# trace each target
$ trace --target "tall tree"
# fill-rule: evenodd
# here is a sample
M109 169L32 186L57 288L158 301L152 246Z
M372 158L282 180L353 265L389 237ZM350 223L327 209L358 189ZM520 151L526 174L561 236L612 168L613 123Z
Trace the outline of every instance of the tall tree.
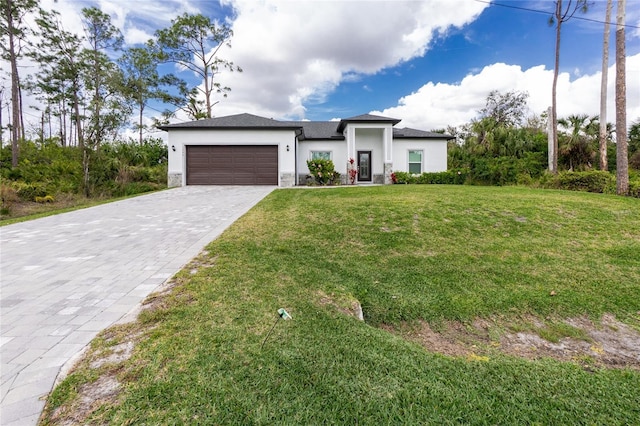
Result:
M199 76L202 80L203 89L198 85L195 89L203 95L206 109L206 118L212 117L212 108L215 103L212 98L215 93L220 93L224 98L231 89L214 80L223 69L241 72L241 68L230 61L218 57L218 53L224 46L231 47L230 41L233 34L232 30L227 26L218 24L202 14L190 15L185 13L172 21L171 27L156 31L157 43L161 61L175 63ZM191 105L198 105L195 92L189 91L185 102Z
M0 87L0 148L2 148L3 140L4 142L3 135L4 131L3 122L3 118L2 113L4 101L5 88L4 87Z
M81 111L85 108L82 77L84 70L85 64L80 57L81 48L83 40L75 34L65 30L62 26L57 12L48 12L40 10L40 15L36 20L39 27L41 38L37 51L33 52L32 56L40 64L40 70L36 75L37 84L43 92L45 97L49 97L64 110L70 106L71 121L75 128L78 146L84 150L84 138L83 123L84 117ZM70 143L72 137L67 135Z
M82 50L81 60L86 66L83 73L84 85L88 90L90 116L86 128L87 138L91 146L98 149L107 132L112 132L118 129L122 124L127 111L123 104L116 99L119 94L119 70L114 62L108 56L121 49L123 42L123 37L119 30L112 24L109 16L95 7L82 9L84 29L89 47Z
M629 187L628 158L627 135L626 112L626 51L625 34L626 0L618 0L617 5L616 34L616 143L617 195L628 195Z
M610 25L612 6L612 0L607 0L604 29L602 61L601 87L600 100L599 133L599 138L600 170L604 171L608 171L607 158L607 98L609 49Z
M558 121L557 114L557 83L559 71L560 55L561 32L562 24L566 22L574 16L576 12L586 13L588 9L588 5L587 0L565 0L564 5L562 0L555 0L555 10L553 15L550 19L550 24L556 24L555 60L554 67L554 74L552 88L551 125L553 145L552 162L550 169L553 173L557 173L558 169L557 163L558 161L558 142L557 125Z
M137 108L137 121L136 125L139 135L139 143L143 144L143 132L146 127L144 123L144 112L150 100L156 100L178 106L184 100L180 97L172 94L167 89L183 83L173 75L160 76L157 70L157 57L150 46L144 47L134 47L127 49L119 60L120 65L124 75L123 88L125 94Z
M529 94L525 91L518 91L514 90L503 94L496 90L492 90L487 97L485 105L479 112L482 118L490 117L500 126L514 126L522 124L524 120L527 108L527 101Z
M577 114L558 120L558 125L568 131L559 135L559 152L567 162L567 165L570 171L591 169L593 159L595 154L593 144L598 127L598 121L597 117L590 117L585 114Z
M11 130L12 152L12 167L17 167L19 155L18 150L18 140L24 136L20 82L20 78L18 68L18 62L22 54L22 50L23 44L29 32L28 26L24 22L25 15L33 11L37 8L38 4L37 0L1 0L1 13L0 29L2 33L1 44L2 58L9 61L11 70L11 111L12 123Z

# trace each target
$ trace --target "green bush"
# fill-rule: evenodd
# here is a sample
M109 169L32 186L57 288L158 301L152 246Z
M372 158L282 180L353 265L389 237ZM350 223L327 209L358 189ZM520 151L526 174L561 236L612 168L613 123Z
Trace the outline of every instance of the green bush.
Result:
M418 178L418 183L433 184L464 184L468 173L467 171L457 170L451 170L449 171L433 173L422 173Z
M62 147L55 138L40 142L20 141L19 167L11 167L11 145L0 148L0 176L5 184L12 186L20 200L33 201L37 197L53 196L61 193L80 194L83 190L83 152L77 147ZM148 139L142 144L118 142L111 143L103 142L99 150L87 150L89 162L89 172L87 178L88 193L92 196L108 196L127 195L159 188L166 184L167 166L167 146L159 139ZM126 185L133 182L142 184L130 188Z
M15 185L16 193L19 198L25 201L35 201L37 197L45 197L48 191L46 185L43 183L32 183L16 182Z
M340 183L340 174L335 171L334 163L330 160L322 159L315 159L313 160L308 160L307 165L309 169L311 177L314 179L314 183L320 185L334 185Z
M118 185L112 189L111 194L114 196L126 196L138 194L157 190L162 189L162 186L151 182L129 182L129 183Z
M539 177L545 169L546 165L546 160L543 153L539 152L526 152L521 158L504 156L500 157L480 157L472 159L470 169L468 175L468 183L487 185L495 185L499 186L521 184L525 184Z
M636 180L634 181L630 181L629 184L629 196L637 198L640 198L640 180Z
M417 183L417 180L415 176L407 172L397 171L392 173L392 179L393 183L402 184L412 184Z
M556 175L548 174L540 181L542 187L577 191L581 191L599 193L611 192L611 188L615 188L615 176L608 172L604 171L568 172L561 172Z
M468 175L468 170L448 170L450 171L438 172L427 172L417 175L399 171L393 172L392 177L393 183L402 184L455 184L460 185L465 183Z

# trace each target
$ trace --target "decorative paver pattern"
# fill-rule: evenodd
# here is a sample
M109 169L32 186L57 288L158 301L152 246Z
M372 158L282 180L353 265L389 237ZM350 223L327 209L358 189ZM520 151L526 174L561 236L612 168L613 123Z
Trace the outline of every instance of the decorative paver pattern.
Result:
M138 306L142 300L178 271L231 224L272 191L273 187L232 187L189 186L177 188L63 214L6 226L0 228L0 380L0 422L3 426L18 425L35 425L44 406L44 398L50 392L61 367L82 350L100 331L119 320Z

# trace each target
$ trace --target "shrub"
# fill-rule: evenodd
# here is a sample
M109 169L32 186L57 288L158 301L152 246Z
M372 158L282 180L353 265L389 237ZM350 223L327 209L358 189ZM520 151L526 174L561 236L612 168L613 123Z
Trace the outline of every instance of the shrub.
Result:
M639 180L631 181L630 179L629 186L629 196L637 198L640 198L640 178Z
M397 171L392 173L392 179L393 183L404 184L456 184L460 185L466 182L468 175L468 170L464 170L452 170L441 172L426 172L418 175Z
M35 201L37 197L45 197L48 191L45 184L39 183L32 183L16 182L15 186L16 192L19 198L25 201Z
M540 187L545 188L560 189L578 191L582 191L598 193L608 193L615 192L615 176L608 172L604 171L598 171L576 172L565 171L554 175L548 172L541 176L538 182Z
M615 177L607 171L588 171L586 172L562 172L557 175L557 183L559 188L562 189L600 193L604 193L612 184L615 186Z
M162 186L154 183L148 182L130 182L125 184L120 184L118 185L110 191L113 196L126 196L138 194L148 192L154 191L162 188Z
M447 171L434 173L423 173L418 179L419 183L436 184L464 184L468 174L468 171L462 170L451 170Z
M322 159L316 159L312 160L308 160L307 165L315 184L322 185L333 185L340 182L340 174L335 171L334 163L330 160Z
M50 195L47 195L43 197L37 196L35 197L35 201L38 203L51 203L55 202L55 201L54 197Z
M348 164L348 168L347 172L350 186L351 185L355 185L358 172L357 166L355 164L355 160L352 158L350 158Z
M2 215L6 215L10 214L12 205L19 200L16 190L11 186L7 185L3 183L4 184L0 184L0 195L1 201L0 212Z
M396 177L393 179L394 183L401 184L410 184L416 183L416 177L407 172L397 171L392 174Z

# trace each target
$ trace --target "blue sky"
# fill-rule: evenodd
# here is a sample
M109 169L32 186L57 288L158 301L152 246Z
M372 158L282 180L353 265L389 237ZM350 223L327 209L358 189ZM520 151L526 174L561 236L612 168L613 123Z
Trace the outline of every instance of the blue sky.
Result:
M42 0L43 7L59 9L70 28L80 28L79 14L82 7L96 6L112 16L113 21L122 31L129 46L146 41L156 29L168 26L171 19L182 13L203 13L230 25L235 33L231 49L223 49L219 55L240 65L246 72L220 74L220 82L232 88L232 92L213 109L216 116L246 112L279 119L328 120L372 112L402 119L402 126L430 129L461 125L474 118L491 90L521 90L530 93L530 114L540 114L549 106L554 55L555 28L548 24L549 15L472 0L296 0L170 0L156 1L94 0ZM563 26L558 105L560 115L583 113L597 115L599 105L602 34L604 24L574 19ZM627 27L627 85L629 122L640 117L640 28L640 1L627 0L627 24L635 27ZM552 0L500 0L499 4L550 12L554 9ZM597 0L583 17L598 21L604 20L606 1ZM613 90L614 72L612 67L609 73L609 121L613 121ZM615 26L611 28L610 66L614 65ZM182 77L195 81L191 75L182 72Z

